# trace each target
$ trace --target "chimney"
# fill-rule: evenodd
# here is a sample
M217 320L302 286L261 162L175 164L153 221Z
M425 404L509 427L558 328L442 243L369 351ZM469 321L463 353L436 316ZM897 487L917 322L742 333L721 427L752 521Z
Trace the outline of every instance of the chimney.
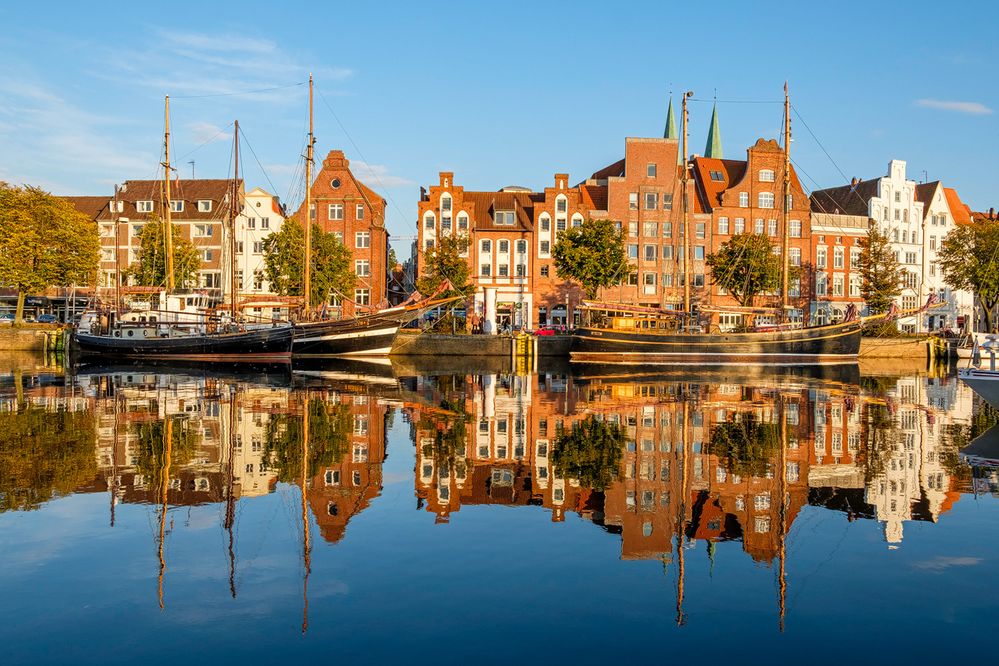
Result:
M989 219L994 221L995 217L995 209L994 207L990 207L989 212Z
M859 180L855 177L853 177L851 181L851 186L855 187L857 185L858 181Z

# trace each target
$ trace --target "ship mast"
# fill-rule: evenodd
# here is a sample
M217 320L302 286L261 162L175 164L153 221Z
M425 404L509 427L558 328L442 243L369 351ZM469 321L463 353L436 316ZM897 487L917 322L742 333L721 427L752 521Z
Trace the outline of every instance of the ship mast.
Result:
M173 248L172 237L172 208L170 183L171 177L170 154L170 125L169 98L167 94L165 103L164 161L162 165L164 169L164 186L166 202L164 209L164 238L166 258L166 287L167 293L173 292L175 288Z
M789 225L790 203L789 199L791 194L790 179L790 118L789 113L790 107L789 100L788 85L785 81L784 90L784 158L783 181L783 200L782 204L783 216L782 263L781 277L782 283L781 295L782 295L781 321L787 320L789 301L788 296L789 274Z
M119 216L118 212L119 198L119 186L115 183L114 190L114 197L112 205L112 225L114 230L115 248L115 310L117 314L121 309L120 284L121 286L120 265L120 253L119 246L120 242L119 233Z
M240 285L237 284L237 278L236 237L239 195L239 127L238 120L234 120L234 132L233 155L234 167L229 215L230 237L230 261L231 305L230 303L231 316L235 320L237 313L237 301Z
M683 94L682 101L682 153L681 157L682 167L682 221L681 232L683 236L683 261L684 283L684 320L690 325L691 302L690 237L688 220L689 206L688 196L689 168L687 154L688 128L688 114L687 103L689 98L693 96L693 91L688 91Z
M305 252L303 272L303 300L305 308L305 316L309 319L311 312L311 267L312 249L311 245L312 227L312 172L314 143L313 98L313 79L310 72L309 79L309 131L306 151L305 174L306 186L304 236Z

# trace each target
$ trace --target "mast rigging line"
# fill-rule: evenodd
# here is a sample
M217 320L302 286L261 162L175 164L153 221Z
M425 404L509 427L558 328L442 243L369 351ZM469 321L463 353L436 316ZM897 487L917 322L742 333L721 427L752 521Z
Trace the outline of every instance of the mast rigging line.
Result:
M195 99L221 97L237 96L255 94L291 88L306 85L308 81L303 81L290 84L282 85L259 89L226 93L216 93L197 95L173 96L172 99Z

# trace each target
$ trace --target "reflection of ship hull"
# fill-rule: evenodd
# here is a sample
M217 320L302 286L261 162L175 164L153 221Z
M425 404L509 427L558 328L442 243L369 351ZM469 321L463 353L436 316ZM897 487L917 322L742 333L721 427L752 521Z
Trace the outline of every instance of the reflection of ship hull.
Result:
M290 386L290 367L287 362L250 364L204 363L181 361L154 361L118 362L111 364L100 363L100 359L90 359L75 367L73 374L77 382L101 377L117 376L122 378L122 385L141 384L144 376L154 376L167 375L181 379L202 379L206 378L250 384L272 386Z
M595 327L581 327L574 331L571 358L573 362L592 363L613 363L635 365L658 364L723 364L736 365L750 363L793 365L833 363L855 363L859 352L862 323L858 322L772 332L684 334L642 330L623 330Z
M959 369L959 377L990 404L994 407L999 408L999 371L986 370L971 367Z
M113 359L168 360L178 359L202 362L276 362L289 360L292 342L292 329L289 325L241 332L169 337L119 337L107 335L94 335L78 332L74 334L74 345L81 357L100 357Z
M960 451L960 456L970 464L976 466L999 467L999 425L995 425L975 439L967 446Z
M832 364L813 364L791 365L769 364L705 364L694 367L685 364L672 367L657 367L644 370L612 363L607 364L589 363L573 366L571 374L583 381L597 379L605 381L619 380L629 382L662 381L742 383L764 379L786 380L790 379L813 380L820 382L836 382L853 385L860 384L860 372L859 367L855 361Z

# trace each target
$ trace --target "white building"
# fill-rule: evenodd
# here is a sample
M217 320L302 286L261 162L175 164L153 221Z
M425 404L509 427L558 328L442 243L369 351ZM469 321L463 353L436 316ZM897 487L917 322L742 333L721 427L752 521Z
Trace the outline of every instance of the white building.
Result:
M947 305L930 311L924 318L925 330L933 330L947 326L954 328L967 325L969 329L974 309L973 293L966 291L954 291L947 286L937 264L937 254L944 238L959 224L971 224L970 210L960 199L954 189L944 187L939 180L917 186L917 196L924 204L922 225L924 236L922 283L923 289L921 296L924 300L929 294L935 294Z
M236 218L236 248L235 277L240 301L249 305L246 314L270 318L273 310L281 310L275 304L266 274L262 241L270 234L280 231L285 220L282 208L278 198L258 186L245 195L242 211ZM231 286L227 279L226 286L226 298L231 298ZM272 313L280 317L283 312Z

